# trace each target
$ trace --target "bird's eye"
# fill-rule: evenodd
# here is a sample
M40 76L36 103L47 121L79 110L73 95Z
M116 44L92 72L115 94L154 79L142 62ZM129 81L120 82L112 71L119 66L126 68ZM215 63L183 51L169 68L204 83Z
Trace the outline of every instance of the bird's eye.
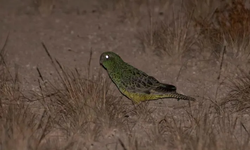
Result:
M109 57L109 55L105 55L105 58L108 59Z

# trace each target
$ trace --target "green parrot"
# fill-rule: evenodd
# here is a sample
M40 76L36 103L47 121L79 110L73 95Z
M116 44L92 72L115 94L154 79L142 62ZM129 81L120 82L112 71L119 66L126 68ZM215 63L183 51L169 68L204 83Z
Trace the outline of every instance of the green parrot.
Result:
M101 54L100 59L100 63L107 71L111 79L117 87L121 93L133 101L133 102L138 103L149 100L153 100L165 98L174 98L178 100L181 99L186 100L195 101L195 99L191 97L180 94L176 92L176 87L173 85L161 83L156 79L154 77L150 76L134 67L123 61L120 56L113 52L105 52Z

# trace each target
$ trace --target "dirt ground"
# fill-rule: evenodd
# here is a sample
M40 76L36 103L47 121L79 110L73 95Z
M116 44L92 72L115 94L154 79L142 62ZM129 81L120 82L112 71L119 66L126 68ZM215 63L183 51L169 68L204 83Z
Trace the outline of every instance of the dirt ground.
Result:
M56 58L63 65L69 68L76 68L86 74L90 52L93 51L91 67L91 72L94 74L99 71L106 73L99 64L99 58L101 53L107 51L113 51L117 53L127 62L155 77L163 82L173 84L177 86L180 92L195 96L200 94L197 90L198 84L206 84L206 88L212 83L204 83L203 80L209 77L212 81L212 71L209 71L209 68L203 68L204 72L198 69L198 62L190 62L181 72L178 81L176 81L177 76L183 63L168 57L164 58L160 58L149 51L145 53L139 41L135 37L135 31L139 28L130 23L123 22L113 13L106 13L98 12L94 2L83 2L73 1L63 5L58 2L50 16L42 17L36 9L32 1L26 1L21 3L13 1L3 1L1 5L1 14L2 18L1 23L1 45L3 45L8 35L9 35L8 43L6 49L6 55L7 59L11 65L10 66L13 70L17 68L23 84L26 90L35 89L38 74L36 68L40 68L43 73L49 76L53 76L53 70L48 57L42 46L42 41L49 50L52 56ZM198 90L208 91L200 88ZM78 14L79 10L83 14Z
M6 59L12 72L18 70L20 82L24 93L28 93L31 91L38 91L38 76L37 67L47 79L54 79L55 71L42 45L44 43L53 57L57 59L64 67L71 69L77 68L82 74L87 76L88 71L87 69L91 51L93 52L90 70L91 75L96 76L100 72L104 77L108 77L107 72L99 65L99 58L102 53L106 51L113 51L120 55L124 61L147 73L162 82L176 85L178 92L196 98L198 102L190 103L194 107L199 107L199 101L215 101L226 96L231 88L227 88L231 80L237 78L240 74L230 64L234 62L226 63L222 72L222 76L220 80L217 79L220 69L220 63L212 58L216 57L205 53L201 54L197 53L197 48L193 48L193 52L182 59L170 57L166 55L160 57L149 50L145 50L143 46L136 36L137 31L144 27L143 25L137 24L132 21L127 21L119 16L117 10L113 11L102 10L98 6L99 1L77 0L72 1L60 0L56 1L52 11L48 14L39 11L33 1L29 0L22 1L16 0L2 0L0 4L0 45L3 45L8 36L7 46L5 48ZM150 109L156 109L152 115L156 121L168 114L174 117L183 117L185 113L182 108L191 105L186 101L177 101L172 98L167 100L151 101L149 104ZM111 134L116 136L112 138L102 138L101 142L95 142L93 149L124 149L124 147L115 148L115 145L107 145L117 140L115 137L120 137L122 140L125 136L124 133L115 128L107 132L107 137ZM149 119L145 126L139 124L134 130L142 130L138 134L139 139L150 134L145 132L147 126L151 126ZM250 127L248 114L241 118L247 127ZM122 96L112 83L111 88L117 96ZM123 97L123 101L129 101L127 98ZM133 121L139 118L132 118ZM181 6L176 5L176 9ZM182 2L175 2L177 4Z

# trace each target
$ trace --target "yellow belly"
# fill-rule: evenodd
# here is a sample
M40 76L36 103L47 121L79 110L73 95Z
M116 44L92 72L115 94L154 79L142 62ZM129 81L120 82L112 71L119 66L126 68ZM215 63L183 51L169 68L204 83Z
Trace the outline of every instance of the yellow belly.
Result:
M139 103L143 101L152 100L163 98L165 97L162 95L153 95L149 94L137 93L132 93L125 90L122 90L120 91L130 99L134 101L135 103Z

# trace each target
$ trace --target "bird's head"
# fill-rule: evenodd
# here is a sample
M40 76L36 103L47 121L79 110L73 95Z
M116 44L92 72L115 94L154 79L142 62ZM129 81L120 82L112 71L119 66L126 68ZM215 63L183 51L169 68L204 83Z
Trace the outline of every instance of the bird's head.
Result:
M124 61L120 58L120 56L113 52L105 52L101 54L100 59L100 63L103 67L109 71L110 71L122 62Z

